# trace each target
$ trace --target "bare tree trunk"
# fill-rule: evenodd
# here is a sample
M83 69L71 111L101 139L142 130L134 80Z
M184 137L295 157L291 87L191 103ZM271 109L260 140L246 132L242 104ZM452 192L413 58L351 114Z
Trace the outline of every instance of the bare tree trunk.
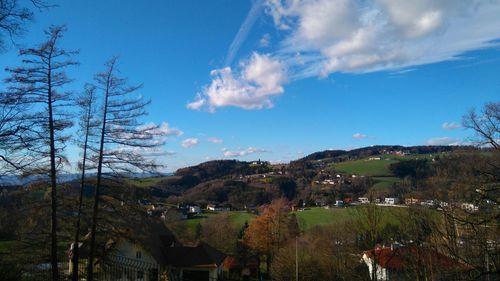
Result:
M19 166L26 173L42 174L49 177L50 185L51 210L50 229L50 262L53 281L59 281L57 249L57 231L58 227L57 218L57 169L62 165L64 157L62 153L69 138L63 134L64 130L72 126L71 116L58 108L69 106L65 102L70 100L71 93L65 92L63 87L71 82L64 72L65 67L78 64L69 58L78 52L59 49L57 45L65 29L63 26L52 26L45 33L49 39L38 47L19 50L20 56L28 58L22 60L23 66L5 69L12 74L6 81L9 85L9 90L15 98L19 98L25 109L22 113L22 117L26 123L21 134L21 143L19 147L24 152L22 157L29 159L30 163Z
M83 196L83 192L85 184L86 161L87 157L87 148L91 125L91 118L92 110L93 96L92 92L90 92L86 106L88 106L86 115L85 126L85 133L83 147L82 165L82 169L80 181L80 190L78 206L78 211L73 249L72 263L72 281L78 281L79 271L78 272L79 258L79 244L80 228L82 208ZM91 88L90 91L94 91Z
M107 113L108 108L109 90L111 79L110 81L114 66L114 61L110 67L108 74L105 92L104 110L103 115L102 125L100 139L100 145L98 158L97 175L97 182L95 187L94 200L92 220L91 227L91 237L88 264L87 277L88 281L93 281L93 264L95 245L96 232L98 212L98 204L99 200L101 183L102 173L103 154L104 148L104 141L106 129Z
M51 57L49 57L48 71L47 75L48 87L48 108L49 118L48 122L49 127L50 149L50 170L51 192L51 259L52 281L59 281L58 263L57 254L57 177L56 173L55 152L54 125L52 106L52 99L51 62L50 64Z
M95 78L98 87L104 91L103 114L100 135L100 147L93 150L98 152L96 156L90 159L97 164L97 181L95 189L92 219L88 271L88 280L93 281L93 260L95 253L96 232L99 208L99 203L103 173L102 169L104 165L112 173L117 174L121 171L129 174L138 169L144 171L155 171L158 166L154 160L147 159L148 149L154 149L165 143L161 138L163 133L156 124L142 124L136 119L147 114L144 108L150 101L143 101L141 97L128 97L143 86L128 86L126 78L118 77L115 73L118 58L114 57L106 63L107 68L105 72L97 74ZM141 153L140 149L146 150Z

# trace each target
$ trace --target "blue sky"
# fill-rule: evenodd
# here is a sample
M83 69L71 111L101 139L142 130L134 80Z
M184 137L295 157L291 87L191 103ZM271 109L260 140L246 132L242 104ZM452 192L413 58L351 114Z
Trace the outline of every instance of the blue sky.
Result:
M254 1L214 0L150 1L75 0L71 1L55 1L59 6L36 15L36 20L28 26L28 33L16 42L24 47L43 41L43 31L51 24L66 24L68 29L63 44L65 48L81 50L77 58L81 65L69 73L75 80L71 88L78 90L98 72L109 57L119 54L121 73L136 83L145 83L141 94L153 100L143 121L163 124L169 136L159 161L168 166L168 171L212 159L268 160L274 162L287 162L312 152L328 149L347 149L378 144L422 145L427 144L456 144L466 142L470 133L459 127L462 115L473 107L479 108L486 102L499 100L500 94L500 4L496 1L463 1L425 0L412 2L388 0L362 1L331 0L301 1L258 0ZM12 46L6 53L0 54L0 68L20 63ZM76 160L77 151L71 147L69 157Z

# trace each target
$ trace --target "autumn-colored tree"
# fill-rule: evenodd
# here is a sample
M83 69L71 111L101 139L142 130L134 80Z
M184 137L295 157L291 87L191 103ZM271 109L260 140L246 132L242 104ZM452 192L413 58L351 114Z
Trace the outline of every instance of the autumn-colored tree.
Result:
M237 236L238 231L235 227L230 218L228 214L221 214L209 217L208 219L201 223L200 237L202 241L207 243L213 247L227 254L234 254L236 250Z
M282 281L295 280L296 269L298 269L298 281L302 281L313 280L317 281L338 280L369 280L369 275L365 266L359 262L359 256L352 254L362 251L356 248L356 231L349 223L344 224L321 226L316 227L310 230L302 236L296 241L292 240L288 241L277 253L272 262L271 269L273 280Z
M285 198L275 200L270 204L263 207L262 214L252 221L246 231L243 239L245 244L256 254L260 256L265 256L266 260L267 272L269 273L271 261L278 250L291 238L295 238L299 233L296 217L291 212L290 204Z

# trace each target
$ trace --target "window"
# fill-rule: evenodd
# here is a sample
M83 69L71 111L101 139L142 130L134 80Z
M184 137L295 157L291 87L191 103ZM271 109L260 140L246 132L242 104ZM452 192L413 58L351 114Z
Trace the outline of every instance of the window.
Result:
M144 271L142 270L138 270L137 273L137 279L143 279L144 277Z
M142 254L141 251L136 251L136 257L137 259L141 259L142 258Z
M152 281L158 281L158 269L154 268L153 269L149 269L149 280Z

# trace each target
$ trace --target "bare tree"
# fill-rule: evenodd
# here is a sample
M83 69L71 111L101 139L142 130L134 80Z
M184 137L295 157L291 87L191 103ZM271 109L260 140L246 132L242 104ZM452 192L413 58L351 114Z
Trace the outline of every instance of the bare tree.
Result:
M159 167L152 158L146 156L159 152L155 149L164 143L161 130L156 125L139 123L137 119L147 114L144 107L150 103L135 94L143 85L129 86L126 78L118 77L117 58L113 57L106 64L106 70L96 75L95 80L97 88L103 92L103 104L99 147L94 149L95 154L93 160L97 165L97 175L91 224L90 247L87 274L89 281L93 281L93 263L95 248L96 232L102 179L105 175L115 175L128 176L132 173L139 171L154 171Z
M51 198L51 258L52 280L58 280L57 247L57 172L67 162L63 153L70 136L64 135L64 130L72 126L71 116L63 109L70 105L70 98L71 94L63 90L66 85L71 82L64 71L67 67L78 64L70 58L77 52L62 49L58 47L59 42L63 35L65 28L61 26L53 26L46 31L47 41L36 47L21 50L20 55L23 59L23 65L19 67L6 69L12 75L6 80L9 84L9 91L29 109L23 112L24 130L22 140L25 158L30 161L29 170L33 173L48 175L50 180Z
M97 101L96 94L96 87L87 83L83 94L77 101L80 111L81 118L79 124L82 141L79 144L82 150L82 159L79 165L81 170L80 185L80 190L78 204L77 219L75 229L75 234L72 251L72 280L77 281L79 272L78 270L79 256L79 245L80 227L82 211L83 195L86 181L86 177L88 152L88 145L91 138L96 136L96 129L99 124L98 120L95 120L95 109Z
M0 50L4 49L6 44L3 36L7 35L7 36L12 42L15 37L22 35L25 31L25 24L33 19L33 8L41 10L41 9L45 9L50 7L45 1L41 0L30 0L32 5L29 7L23 5L17 0L0 0Z
M382 236L382 220L384 216L382 209L378 206L374 204L371 204L363 206L354 209L355 219L354 227L356 231L361 238L359 242L360 246L365 249L372 249L377 243L381 242ZM377 280L376 271L372 269L371 276L371 280ZM377 261L375 256L372 262L372 268L376 268Z
M462 124L465 128L473 130L476 134L476 140L479 145L489 145L498 151L500 151L500 102L493 102L485 104L485 105L481 112L477 112L474 110L468 111L470 112L463 116Z
M0 176L19 173L28 163L24 157L20 154L22 141L21 137L25 128L22 116L26 106L21 101L20 97L16 93L0 92Z

